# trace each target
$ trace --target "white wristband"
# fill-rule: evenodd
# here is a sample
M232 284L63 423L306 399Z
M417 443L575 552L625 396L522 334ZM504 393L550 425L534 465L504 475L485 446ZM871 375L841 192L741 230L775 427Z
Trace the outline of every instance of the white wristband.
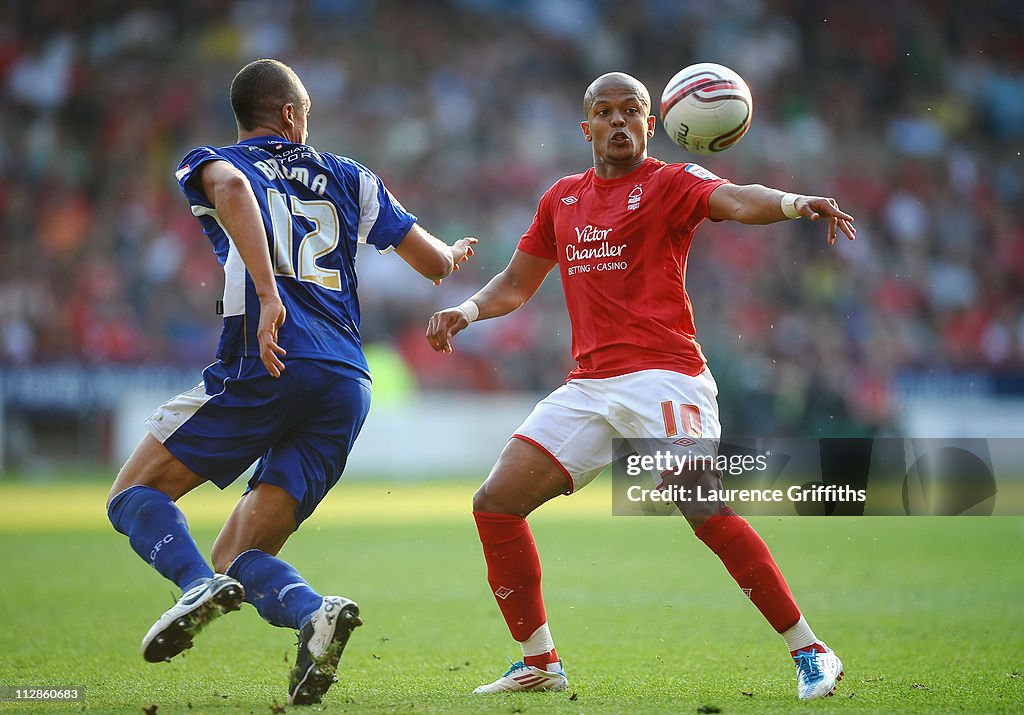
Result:
M469 323L476 321L479 316L479 306L472 300L470 298L455 308L461 311L466 317Z
M801 218L801 214L796 210L795 205L796 200L799 198L799 195L792 193L784 193L781 199L781 210L786 217L790 219L797 219Z

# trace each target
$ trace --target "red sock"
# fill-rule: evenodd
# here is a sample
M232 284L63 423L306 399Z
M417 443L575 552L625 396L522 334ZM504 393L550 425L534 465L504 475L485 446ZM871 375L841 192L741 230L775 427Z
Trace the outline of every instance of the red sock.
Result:
M730 574L776 631L781 633L796 624L800 617L800 612L790 591L767 546L748 522L726 507L697 528L695 533L721 560Z
M532 666L543 670L546 669L549 664L559 661L559 658L555 649L552 649L546 653L532 656L524 656L523 660L525 665Z
M473 511L488 568L487 578L513 638L518 641L525 641L547 620L541 590L541 566L533 535L524 517L513 515Z

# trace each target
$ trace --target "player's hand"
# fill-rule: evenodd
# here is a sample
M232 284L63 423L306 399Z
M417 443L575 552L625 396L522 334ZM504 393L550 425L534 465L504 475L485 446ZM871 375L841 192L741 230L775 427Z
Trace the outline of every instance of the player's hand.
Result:
M278 378L286 368L280 358L286 354L286 350L277 343L278 329L284 324L286 317L286 310L279 296L275 294L260 298L260 313L257 336L259 346L260 358L268 372L273 378Z
M429 320L426 333L426 339L434 350L443 354L448 354L452 353L451 338L470 324L467 316L460 308L449 308L435 313Z
M460 270L460 264L466 261L475 253L473 245L479 242L475 237L465 237L460 239L450 246L453 262L453 267L452 272ZM441 285L442 279L434 280L434 285Z
M854 217L840 210L835 199L826 197L802 196L796 200L794 207L802 216L814 221L824 217L828 219L828 242L830 246L834 244L837 236L837 229L842 231L851 241L856 238L856 229L853 225Z

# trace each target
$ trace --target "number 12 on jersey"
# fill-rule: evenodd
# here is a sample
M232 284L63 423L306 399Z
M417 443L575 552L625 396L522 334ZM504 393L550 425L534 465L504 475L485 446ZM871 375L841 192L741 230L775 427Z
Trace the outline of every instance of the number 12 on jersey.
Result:
M314 283L331 290L341 290L341 271L320 267L316 260L328 254L338 246L340 234L340 223L336 207L328 201L303 201L294 196L286 197L284 193L268 188L267 195L273 229L274 261L275 274ZM304 235L300 241L297 253L297 260L293 261L293 216L301 216L314 224L315 228ZM291 203L289 208L288 197Z
M669 400L660 403L666 433L666 437L676 437L680 432L680 425L684 435L694 438L700 438L702 433L700 409L695 405L687 404L680 404L678 408L679 419L677 423L675 403Z

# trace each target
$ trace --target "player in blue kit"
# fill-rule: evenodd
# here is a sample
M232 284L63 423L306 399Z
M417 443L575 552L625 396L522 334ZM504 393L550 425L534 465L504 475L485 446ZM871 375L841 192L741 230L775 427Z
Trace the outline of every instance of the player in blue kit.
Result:
M447 245L423 230L371 171L351 159L318 151L306 144L310 98L298 76L284 63L263 59L246 65L232 81L230 96L238 128L238 143L224 148L200 147L186 154L175 175L225 271L224 323L216 362L204 371L201 385L166 402L147 421L148 432L118 474L108 498L108 517L140 556L183 590L179 601L160 617L141 642L146 661L163 662L192 646L193 636L212 619L249 601L268 623L300 631L298 654L289 685L289 704L317 704L335 679L337 665L352 630L361 623L356 603L340 596L322 597L277 553L338 480L370 406L370 375L360 342L355 257L358 244L370 244L383 254L393 250L419 273L437 284L473 254L473 237ZM175 501L207 480L224 489L258 459L255 473L212 548L212 566L203 558Z

